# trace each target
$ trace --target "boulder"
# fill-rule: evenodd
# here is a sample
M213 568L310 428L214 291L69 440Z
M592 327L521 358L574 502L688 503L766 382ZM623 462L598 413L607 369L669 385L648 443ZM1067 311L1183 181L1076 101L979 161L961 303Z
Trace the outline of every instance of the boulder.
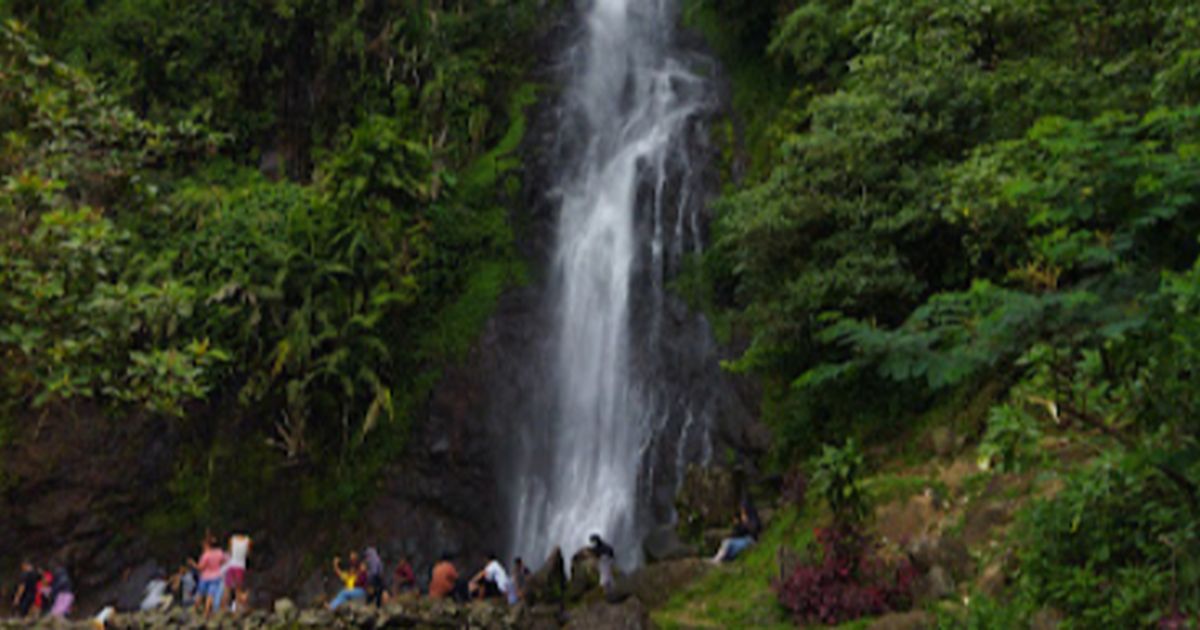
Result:
M307 609L300 613L296 622L298 626L309 628L328 628L334 626L334 614L326 609Z
M657 562L687 558L695 555L695 550L682 542L672 526L662 526L651 532L643 541L643 549L647 558L651 562Z
M709 528L728 527L737 515L739 504L738 489L733 473L728 469L716 467L702 467L693 465L688 468L676 500L676 509L679 519L679 526L686 532L689 539Z
M876 529L879 535L890 542L902 544L916 539L936 528L942 515L935 500L934 493L928 490L919 494L887 503L878 509L876 515Z
M913 598L919 604L936 601L954 595L956 591L955 583L949 572L940 566L933 566L925 574L920 576L916 581L913 588Z
M997 529L1004 527L1012 520L1012 515L1016 508L1016 504L999 499L985 501L982 505L973 505L966 513L963 531L963 539L972 546L980 546L984 544L994 536Z
M1034 613L1030 626L1032 630L1055 630L1063 623L1065 616L1061 612L1056 609L1050 608L1044 608Z
M509 618L511 610L507 604L496 601L474 602L468 609L468 626L472 628L492 628L511 627L515 625Z
M637 598L631 597L619 604L597 603L581 608L574 612L566 626L566 630L649 630L652 626L648 610Z
M722 542L731 535L731 527L724 527L722 528L711 528L704 530L700 538L701 555L710 557L716 554Z
M929 612L916 610L907 612L889 613L874 620L867 626L867 630L922 630L931 629L937 626L935 618Z
M565 624L565 613L559 606L545 605L535 605L527 608L521 627L534 630L559 630L560 627Z
M1007 587L1007 576L1002 562L994 562L986 567L985 567L977 582L976 589L979 593L991 598L998 598L1003 594Z
M289 618L295 615L297 608L295 604L291 599L286 598L282 598L275 601L273 606L273 610L276 616L283 618Z
M570 602L576 602L582 599L585 594L599 587L599 568L597 559L585 549L578 552L571 558L571 569L570 576L566 585L566 599Z
M955 434L951 428L942 426L934 429L928 435L929 448L939 457L948 457L954 454L957 443Z
M915 568L922 573L928 573L935 565L948 572L949 576L955 579L963 579L969 576L972 562L968 549L961 539L953 536L923 535L911 541L905 549Z
M668 601L673 594L707 573L714 566L706 560L697 558L690 558L646 565L628 577L618 580L616 590L626 592L646 606L652 609L660 607Z
M526 603L533 606L541 604L558 604L562 602L564 597L567 583L564 560L560 549L555 548L544 564L534 573L529 577L526 583Z

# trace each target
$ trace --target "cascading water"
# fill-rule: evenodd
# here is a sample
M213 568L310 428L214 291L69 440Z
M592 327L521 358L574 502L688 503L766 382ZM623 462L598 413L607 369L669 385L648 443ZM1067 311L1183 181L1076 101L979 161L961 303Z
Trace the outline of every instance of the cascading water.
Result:
M640 539L650 527L671 517L669 497L655 508L653 496L673 495L683 464L710 456L714 392L700 381L717 373L710 330L665 289L687 253L700 251L704 190L691 158L705 137L703 119L714 107L708 80L690 69L705 61L676 50L674 43L675 8L672 0L591 0L579 8L584 23L564 58L566 85L557 113L558 155L551 194L559 212L549 279L545 290L551 339L534 360L542 362L546 388L513 425L515 447L505 459L511 516L511 552L537 562L557 546L569 555L594 532L617 543L619 561L627 566L641 561Z

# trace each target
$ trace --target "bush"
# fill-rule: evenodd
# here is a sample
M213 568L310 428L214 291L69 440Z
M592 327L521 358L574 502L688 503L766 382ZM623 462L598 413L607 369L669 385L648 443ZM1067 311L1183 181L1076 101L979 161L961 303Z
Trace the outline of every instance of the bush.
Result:
M781 604L791 612L799 624L814 623L837 624L867 616L908 608L911 604L911 590L917 572L907 560L890 563L878 557L872 544L853 529L844 525L816 531L816 535L822 559L819 563L799 565L783 582L775 586Z
M1036 420L1023 410L1013 405L1002 405L991 410L985 435L979 449L980 456L986 458L991 465L1001 472L1020 472L1031 462L1039 440L1042 434Z
M1172 617L1179 612L1196 615L1200 567L1196 561L1200 549L1196 519L1176 490L1145 457L1134 454L1107 454L1095 464L1070 476L1064 489L1052 500L1036 504L1022 517L1019 596L1032 609L1052 606L1068 616L1067 627L1144 627Z
M833 513L836 524L854 530L867 516L867 502L862 486L862 477L865 465L863 455L852 438L841 448L828 445L824 446L823 453L814 462L815 470L812 480L812 487L828 504Z

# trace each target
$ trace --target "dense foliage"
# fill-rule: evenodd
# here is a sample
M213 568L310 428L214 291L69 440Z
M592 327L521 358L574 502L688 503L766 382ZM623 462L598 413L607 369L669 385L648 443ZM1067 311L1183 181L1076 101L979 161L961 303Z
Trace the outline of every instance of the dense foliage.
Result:
M768 386L763 410L778 432L780 465L850 433L870 441L896 436L944 406L983 390L1003 392L976 435L986 438L981 452L1002 470L1022 470L1038 462L1041 439L1051 433L1090 445L1114 463L1073 475L1062 495L1035 508L1023 529L1029 549L1017 588L1030 607L1053 606L1082 627L1127 627L1200 610L1177 586L1200 565L1200 543L1194 531L1200 476L1195 397L1200 185L1200 4L1175 0L1091 2L830 1L747 3L712 0L691 3L694 22L738 24L737 54L752 52L792 91L784 100L735 74L735 89L759 94L770 125L745 124L756 168L720 201L714 246L703 261L707 301L717 317L749 340L749 348L728 367L760 376ZM1126 519L1132 505L1145 508L1138 519Z
M503 289L524 280L507 215L519 162L514 156L537 86L525 84L541 2L329 2L322 0L245 3L144 0L0 2L0 102L0 337L5 416L88 400L114 415L141 411L180 419L204 417L252 431L273 445L279 460L313 465L315 478L341 479L341 493L369 490L370 471L403 444L406 425L445 365L462 358ZM175 486L185 493L195 472L183 463ZM221 446L196 444L198 463ZM264 461L245 453L224 461ZM322 491L318 504L339 500Z
M799 563L774 586L780 602L793 616L798 623L819 623L831 625L910 607L916 571L908 559L888 560L879 553L880 544L864 528L868 507L863 487L864 457L852 439L841 447L825 446L822 453L813 463L812 486L831 512L832 525L817 529L806 561Z
M834 625L895 610L904 610L911 606L912 585L916 572L904 559L895 565L879 557L870 542L856 531L840 526L817 530L815 548L810 552L818 558L814 562L800 564L783 581L776 585L780 601L793 615L798 623Z

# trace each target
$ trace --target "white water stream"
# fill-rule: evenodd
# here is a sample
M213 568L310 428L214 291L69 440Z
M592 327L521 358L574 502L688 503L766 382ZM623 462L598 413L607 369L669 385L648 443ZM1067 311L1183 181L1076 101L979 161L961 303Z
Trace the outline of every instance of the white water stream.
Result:
M646 470L653 477L652 447L668 410L656 408L657 386L636 375L631 365L631 312L648 313L654 318L639 330L653 338L657 333L665 278L664 257L677 261L685 252L685 229L693 250L699 247L697 219L689 203L689 177L679 177L680 161L686 165L685 128L703 104L703 81L671 54L672 35L677 17L671 0L591 0L581 10L586 22L566 58L569 72L559 125L576 131L582 141L572 149L573 163L563 164L557 183L561 203L550 298L553 302L552 417L537 419L546 451L522 454L541 461L517 475L511 550L537 563L558 545L568 556L594 532L616 543L622 564L639 562ZM707 420L689 412L677 438L677 466L683 466L688 439L706 441L699 449L708 449ZM639 273L648 274L653 304L637 310L631 302L639 294L632 289ZM669 162L675 164L677 194L665 194L671 186ZM637 234L638 225L649 226L649 234Z

